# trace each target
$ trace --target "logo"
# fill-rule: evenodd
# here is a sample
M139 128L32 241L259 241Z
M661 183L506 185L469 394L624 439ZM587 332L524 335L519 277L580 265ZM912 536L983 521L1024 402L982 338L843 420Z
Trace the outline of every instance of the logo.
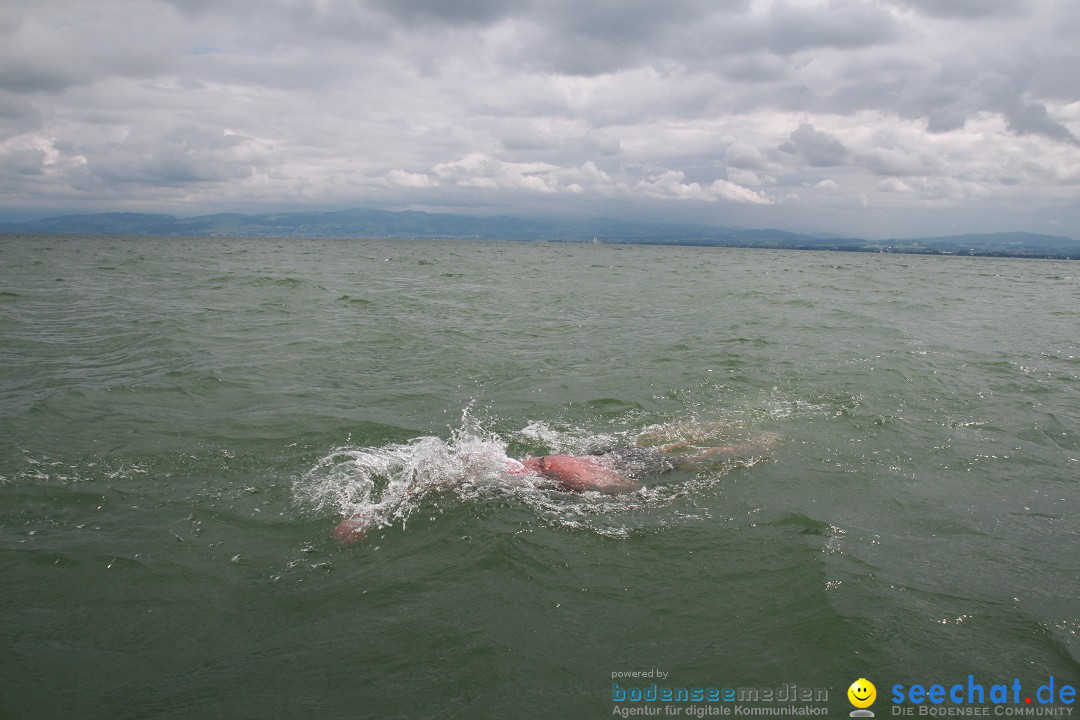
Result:
M874 713L868 709L874 702L876 698L876 688L872 683L864 678L858 678L848 689L847 695L850 702L857 709L849 713L850 717L874 717Z

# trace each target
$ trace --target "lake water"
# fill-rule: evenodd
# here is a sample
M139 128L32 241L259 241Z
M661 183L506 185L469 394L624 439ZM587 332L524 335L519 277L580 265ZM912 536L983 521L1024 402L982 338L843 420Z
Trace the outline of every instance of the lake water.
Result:
M890 716L894 685L1010 684L1021 683L1018 711L1053 676L1056 690L1080 682L1080 265L1074 262L670 247L361 240L6 238L0 240L0 712L14 718L605 718L626 707L690 717L745 708L809 707L839 718L852 710L846 690L859 677L877 684L876 716ZM492 471L502 457L593 450L638 441L643 435L775 444L703 467L646 478L643 491L614 496L562 493ZM771 698L662 702L617 698L657 687L778 689ZM364 541L344 547L330 536L336 523L359 508L376 521ZM806 690L814 701L784 702Z

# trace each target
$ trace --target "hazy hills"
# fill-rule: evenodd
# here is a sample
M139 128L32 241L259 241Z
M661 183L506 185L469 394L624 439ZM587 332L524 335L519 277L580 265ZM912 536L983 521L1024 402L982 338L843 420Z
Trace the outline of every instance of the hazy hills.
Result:
M1017 257L1046 257L1080 259L1080 242L1066 237L1016 232L877 241L854 238L828 238L770 229L743 229L684 224L634 222L614 219L594 219L577 221L511 217L484 217L416 212L396 212L357 209L334 212L298 212L245 215L228 213L182 218L162 214L108 213L57 216L30 222L0 224L0 233L15 234L138 236L338 237L429 238L563 242L587 242L656 244L969 255L991 255Z

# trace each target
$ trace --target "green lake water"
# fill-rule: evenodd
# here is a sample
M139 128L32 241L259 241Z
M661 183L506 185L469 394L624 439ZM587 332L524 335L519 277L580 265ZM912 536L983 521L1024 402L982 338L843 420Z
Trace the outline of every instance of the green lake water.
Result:
M1020 682L1026 697L1053 677L1057 687L1080 684L1080 267L1074 262L668 247L364 240L5 238L0 247L0 718L605 718L624 707L664 709L664 702L617 702L627 687L799 688L828 695L813 704L834 717L848 716L847 686L862 676L877 684L876 716L891 716L893 685ZM773 446L705 467L646 478L643 491L617 496L561 493L469 465L509 456L588 452L653 434L706 432L725 443L777 438ZM343 547L330 535L336 523L360 507L378 520L363 542ZM681 715L787 704L669 702Z

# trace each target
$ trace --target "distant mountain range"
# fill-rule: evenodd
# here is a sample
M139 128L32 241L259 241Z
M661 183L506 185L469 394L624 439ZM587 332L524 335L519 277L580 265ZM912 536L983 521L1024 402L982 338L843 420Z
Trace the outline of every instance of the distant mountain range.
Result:
M563 220L510 217L485 217L417 212L396 212L357 209L334 212L298 212L245 215L228 213L182 218L162 214L108 213L57 216L30 222L0 224L0 234L140 236L301 237L347 237L576 242L683 245L931 254L976 255L1080 259L1080 242L1066 237L1017 232L874 241L855 238L822 237L770 229L740 229L687 224L647 223L613 219Z

